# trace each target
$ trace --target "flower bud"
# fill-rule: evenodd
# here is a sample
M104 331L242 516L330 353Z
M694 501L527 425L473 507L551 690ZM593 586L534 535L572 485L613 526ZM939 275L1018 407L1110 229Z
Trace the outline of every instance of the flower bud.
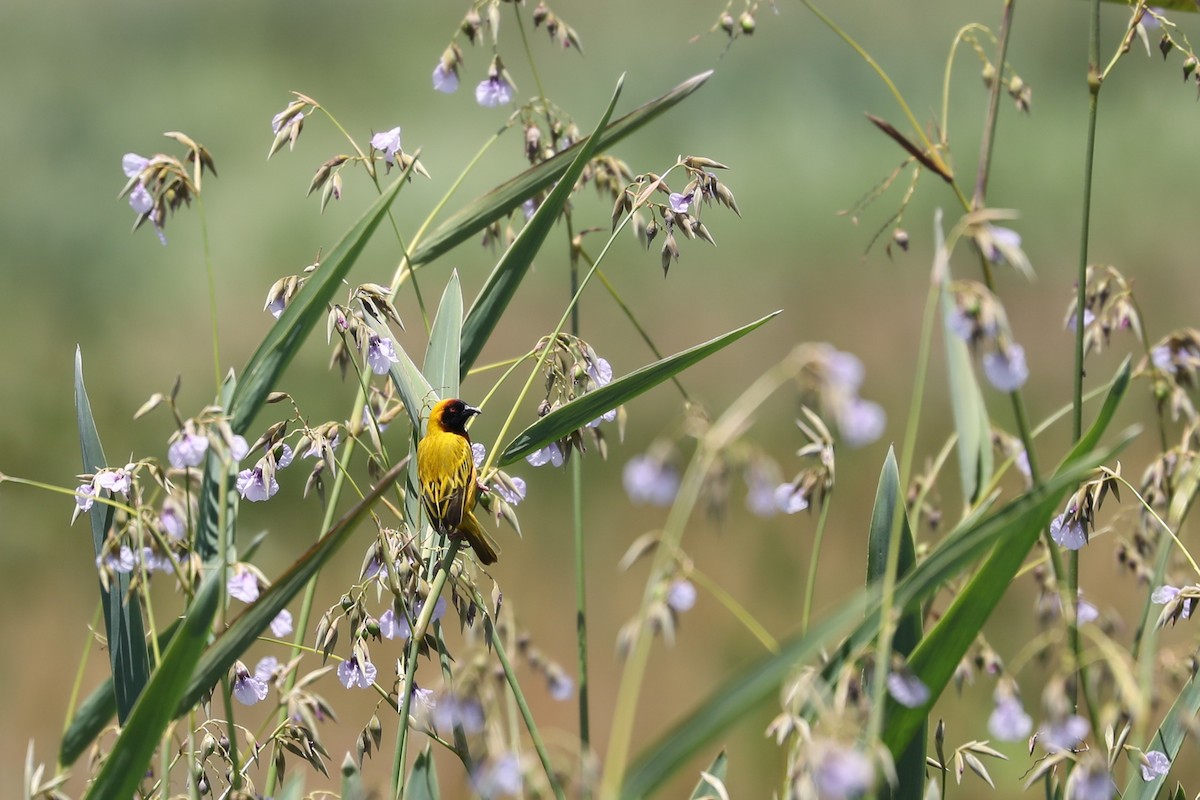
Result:
M747 35L751 35L755 32L756 24L755 18L748 12L743 12L739 19L739 22L742 32Z
M732 15L726 13L721 15L719 22L720 28L729 35L733 35L736 23Z
M1182 67L1183 71L1183 76L1185 80L1190 77L1197 67L1197 59L1193 56L1188 56L1185 60Z
M996 77L996 71L994 66L989 62L984 65L982 72L982 77L985 87L990 89Z

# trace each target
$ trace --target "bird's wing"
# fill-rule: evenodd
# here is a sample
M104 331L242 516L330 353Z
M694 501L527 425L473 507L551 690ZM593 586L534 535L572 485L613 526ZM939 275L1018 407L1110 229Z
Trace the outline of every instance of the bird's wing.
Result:
M476 473L470 446L466 439L454 434L435 434L422 440L418 455L418 469L422 500L433 525L446 532L454 532L461 524L465 514L469 512L474 501Z

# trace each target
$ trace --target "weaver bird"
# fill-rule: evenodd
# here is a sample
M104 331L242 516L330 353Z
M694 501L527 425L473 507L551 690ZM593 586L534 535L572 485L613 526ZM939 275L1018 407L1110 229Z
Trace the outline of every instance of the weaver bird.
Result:
M481 411L458 398L441 400L433 406L427 425L427 432L418 445L417 468L421 499L432 526L438 531L454 539L465 539L472 547L481 563L487 565L496 562L499 549L472 512L479 492L470 438L465 427L467 422Z

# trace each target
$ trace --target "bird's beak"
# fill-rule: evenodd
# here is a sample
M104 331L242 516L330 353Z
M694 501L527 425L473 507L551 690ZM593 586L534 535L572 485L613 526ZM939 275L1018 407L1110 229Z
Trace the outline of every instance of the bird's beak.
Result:
M482 414L482 410L476 407L470 406L465 406L465 411L468 416L473 416L477 415Z

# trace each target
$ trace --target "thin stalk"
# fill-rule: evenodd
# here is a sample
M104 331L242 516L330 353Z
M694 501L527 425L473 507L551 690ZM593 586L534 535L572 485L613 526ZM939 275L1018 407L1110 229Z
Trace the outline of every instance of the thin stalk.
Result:
M822 505L813 542L813 546L805 589L805 595L801 623L801 635L806 634L809 625L814 595L818 561L831 504L832 488L822 495Z
M208 292L214 367L214 374L216 390L219 394L221 387L221 368L219 352L218 322L214 267L212 261L205 206L202 195L198 191L196 195Z
M718 583L710 578L705 574L692 567L687 573L689 578L706 590L726 608L734 618L738 620L763 646L771 655L779 652L779 643L754 616L727 591Z
M90 632L98 629L102 613L102 606L98 603L92 619L88 634L85 638L85 646L78 666L69 697L68 704L63 726L63 735L65 735L73 720L83 679L94 638ZM62 769L61 763L58 769Z
M576 629L577 637L579 702L579 733L581 748L581 757L586 759L590 744L590 728L588 663L585 542L583 533L582 490L582 459L576 457L572 462L573 527L575 552L576 592Z
M992 155L995 131L998 115L1002 81L1014 9L1014 0L1006 0L1002 16L998 46L998 68L991 87L987 117L985 122L981 146L976 183L972 203L972 209L978 209L984 206Z

